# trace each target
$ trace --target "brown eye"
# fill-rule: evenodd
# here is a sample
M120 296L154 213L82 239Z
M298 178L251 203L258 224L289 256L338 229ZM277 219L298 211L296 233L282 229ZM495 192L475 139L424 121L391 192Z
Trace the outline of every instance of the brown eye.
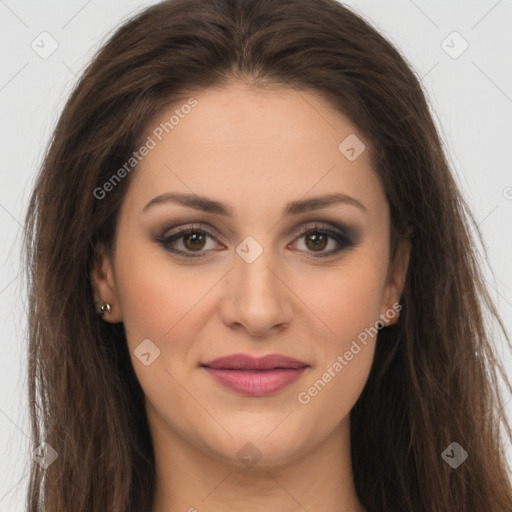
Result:
M332 256L355 245L354 240L343 230L335 230L317 225L304 229L299 235L296 240L292 245L296 244L303 239L305 248L302 252L311 253L315 253L315 257L325 257ZM331 241L335 246L330 250L325 250Z
M299 248L300 252L311 253L315 254L315 257L325 257L332 256L355 245L354 240L343 230L336 230L316 225L303 230L295 240L287 247L292 248L296 244L303 239L305 248ZM167 250L178 255L188 257L202 257L211 249L215 249L215 245L208 247L208 240L219 243L215 237L207 231L203 230L200 225L197 227L193 226L188 228L179 230L166 236L163 236L156 241ZM326 250L331 242L335 246L330 250Z
M191 227L189 228L180 230L167 236L163 236L157 240L166 250L182 256L191 257L199 257L204 255L208 250L215 247L208 247L208 240L216 241L215 237L209 233L198 227Z
M327 245L329 237L322 233L317 231L313 231L305 235L306 243L307 246L314 251L322 251Z
M205 233L200 232L196 231L189 234L182 236L184 242L184 246L189 250L193 251L200 250L204 247L206 239Z

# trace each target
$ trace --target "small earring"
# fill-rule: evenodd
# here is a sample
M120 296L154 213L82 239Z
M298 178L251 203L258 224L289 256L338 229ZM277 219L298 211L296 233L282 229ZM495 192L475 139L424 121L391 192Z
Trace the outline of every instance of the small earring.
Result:
M103 303L99 309L98 313L102 318L105 314L105 313L109 314L110 313L112 309L110 304L108 303Z

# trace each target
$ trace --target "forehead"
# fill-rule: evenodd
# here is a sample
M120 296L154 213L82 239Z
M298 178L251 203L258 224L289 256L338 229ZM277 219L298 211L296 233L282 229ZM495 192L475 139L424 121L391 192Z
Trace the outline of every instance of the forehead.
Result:
M161 113L148 125L146 135L153 141L152 148L138 165L126 200L149 201L152 197L167 192L184 192L220 198L232 204L235 212L249 206L263 208L273 203L283 204L301 197L336 192L351 195L381 207L384 198L379 179L373 169L370 154L370 144L346 116L335 109L319 93L288 88L273 90L254 89L241 84L232 84L227 87L195 93Z

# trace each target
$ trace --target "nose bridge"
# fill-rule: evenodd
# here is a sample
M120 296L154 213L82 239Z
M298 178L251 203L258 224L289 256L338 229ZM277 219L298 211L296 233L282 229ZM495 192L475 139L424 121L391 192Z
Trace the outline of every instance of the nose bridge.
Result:
M264 333L275 325L289 322L290 309L284 285L279 276L279 262L272 248L267 244L261 244L252 237L247 237L236 249L237 255L234 266L229 278L230 286L230 305L224 319L242 324L253 333ZM267 242L271 237L266 237Z
M269 305L275 305L280 299L279 280L276 275L279 266L275 255L268 243L265 248L252 237L249 237L237 247L238 260L235 266L235 274L237 281L237 292L239 300L254 301L257 303L263 300Z

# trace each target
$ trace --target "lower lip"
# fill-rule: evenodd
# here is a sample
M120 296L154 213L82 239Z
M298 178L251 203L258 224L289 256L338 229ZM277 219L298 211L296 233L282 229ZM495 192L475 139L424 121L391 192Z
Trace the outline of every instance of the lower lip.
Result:
M279 391L300 377L307 367L290 369L256 370L240 370L216 369L204 367L213 378L222 385L231 390L249 396L265 396Z

